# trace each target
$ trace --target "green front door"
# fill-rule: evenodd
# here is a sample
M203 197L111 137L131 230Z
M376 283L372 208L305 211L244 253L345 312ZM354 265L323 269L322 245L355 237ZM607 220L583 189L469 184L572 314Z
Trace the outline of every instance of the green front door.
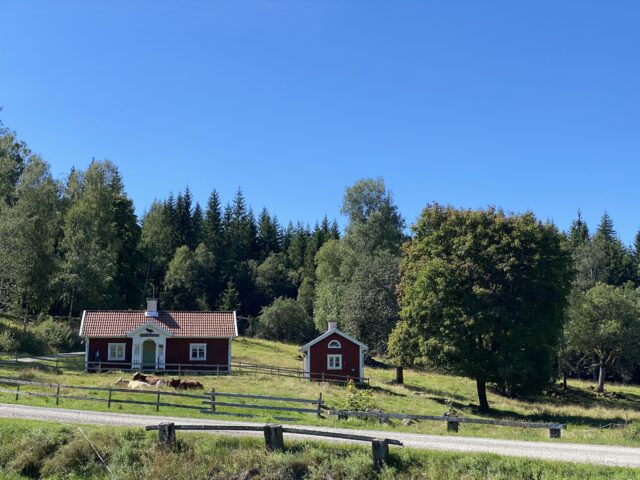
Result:
M150 340L146 340L143 344L142 353L142 369L155 369L156 359L155 361L156 353L156 345L154 341Z

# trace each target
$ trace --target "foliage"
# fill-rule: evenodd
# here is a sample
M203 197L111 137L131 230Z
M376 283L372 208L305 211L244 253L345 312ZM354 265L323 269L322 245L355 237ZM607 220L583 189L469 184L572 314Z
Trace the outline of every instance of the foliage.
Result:
M33 333L42 345L45 345L48 352L52 353L69 352L78 340L76 333L72 329L69 324L63 321L57 321L47 315L45 318L40 320L33 328Z
M0 330L0 352L9 354L13 355L18 349L20 345L19 341L16 337L14 333L7 329Z
M372 394L370 390L365 388L359 389L351 379L346 386L347 392L345 398L344 409L350 411L368 411L373 410L375 406Z
M435 204L426 207L413 229L415 238L405 245L401 268L400 296L401 322L393 334L390 346L395 356L412 358L414 363L430 365L476 379L481 409L489 409L484 386L488 382L494 382L502 389L511 393L525 393L541 389L551 379L553 359L563 323L565 304L571 281L570 257L555 226L539 223L532 214L508 216L492 208L485 210L460 210Z
M310 339L314 333L314 326L313 322L304 309L296 300L284 297L280 297L275 299L271 305L263 308L259 317L259 333L261 337L273 340L285 341L298 344Z
M640 309L635 296L636 292L620 287L598 283L585 293L577 296L571 306L569 313L569 320L566 331L567 342L573 350L579 352L588 360L595 358L595 365L599 371L598 392L604 392L606 371L612 367L622 356L636 358L640 357Z
M405 237L403 232L404 222L382 179L362 179L347 189L344 197L342 211L349 219L346 235L343 240L326 242L316 255L316 296L314 306L314 319L319 330L325 330L327 321L338 321L340 327L368 345L374 353L385 354L388 336L398 319L398 308L395 291L398 280L398 268L401 243Z

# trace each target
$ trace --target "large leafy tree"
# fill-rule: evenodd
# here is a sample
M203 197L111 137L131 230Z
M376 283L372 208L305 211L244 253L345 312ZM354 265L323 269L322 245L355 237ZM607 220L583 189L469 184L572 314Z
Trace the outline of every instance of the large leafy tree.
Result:
M562 237L552 225L540 223L533 214L507 215L492 208L485 210L460 210L435 204L426 207L413 228L414 238L404 246L399 294L401 319L391 338L390 347L394 355L419 365L428 365L476 379L480 410L489 410L485 386L491 382L513 393L537 390L547 383L552 375L552 365L563 323L567 295L571 284L570 256Z
M37 157L31 156L16 182L15 189L7 195L13 198L12 204L0 210L0 283L1 303L10 303L17 309L27 313L46 311L54 301L54 278L58 266L57 245L61 236L61 209L60 186L52 177L47 164Z
M605 384L607 372L614 367L615 363L623 357L637 359L640 353L640 309L636 301L636 292L620 287L598 283L585 293L576 296L569 311L569 320L566 330L566 337L569 347L582 355L583 360L596 360L592 366L598 368L598 382L597 391L603 393L605 389Z
M141 270L136 263L140 258L135 252L140 234L132 202L125 193L121 177L115 165L109 161L93 161L85 172L73 180L79 184L69 193L74 197L68 200L70 205L64 220L64 238L62 244L64 255L61 279L65 287L65 297L71 313L78 302L85 308L121 308L137 306L143 297L142 287L137 283L136 276Z
M314 304L314 319L319 330L323 330L328 321L339 321L342 328L367 343L372 351L381 354L385 353L388 337L398 318L398 307L395 295L401 244L405 238L403 231L404 221L398 211L391 194L386 188L382 179L362 179L347 189L343 200L342 211L349 219L343 240L326 242L316 255L316 300Z

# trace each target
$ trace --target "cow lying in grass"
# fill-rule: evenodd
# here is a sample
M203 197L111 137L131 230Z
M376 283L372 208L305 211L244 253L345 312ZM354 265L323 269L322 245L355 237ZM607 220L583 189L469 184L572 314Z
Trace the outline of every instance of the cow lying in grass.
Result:
M167 382L163 379L161 377L149 375L149 376L143 374L138 372L134 375L132 380L136 381L140 381L152 386L156 386L157 387L166 385Z
M199 382L191 380L187 380L175 379L172 378L168 383L168 385L178 390L202 389L205 387Z

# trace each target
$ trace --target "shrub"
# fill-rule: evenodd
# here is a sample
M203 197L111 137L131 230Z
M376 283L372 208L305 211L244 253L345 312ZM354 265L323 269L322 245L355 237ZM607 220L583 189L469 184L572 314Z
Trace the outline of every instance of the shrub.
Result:
M68 324L55 320L49 316L43 321L37 324L33 330L35 336L41 343L45 345L47 350L53 353L65 352L70 350L76 342L76 336Z
M258 330L259 336L267 339L300 343L312 337L314 332L314 325L313 321L301 305L295 299L280 297L275 300L271 305L262 309L258 322Z
M354 411L368 411L374 409L374 403L371 391L367 389L358 389L353 381L351 379L347 385L347 393L344 406L345 410Z
M625 427L624 432L624 437L630 440L636 441L640 440L640 422L636 421L630 423Z
M20 345L18 340L12 332L8 330L0 331L0 352L12 354L18 350Z

